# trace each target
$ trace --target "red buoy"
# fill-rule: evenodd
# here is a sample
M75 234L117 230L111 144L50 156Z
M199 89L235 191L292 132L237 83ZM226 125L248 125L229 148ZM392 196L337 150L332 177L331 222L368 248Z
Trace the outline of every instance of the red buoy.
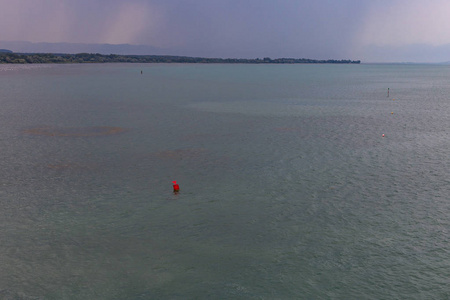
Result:
M174 192L178 192L179 190L179 186L176 181L172 181L173 185Z

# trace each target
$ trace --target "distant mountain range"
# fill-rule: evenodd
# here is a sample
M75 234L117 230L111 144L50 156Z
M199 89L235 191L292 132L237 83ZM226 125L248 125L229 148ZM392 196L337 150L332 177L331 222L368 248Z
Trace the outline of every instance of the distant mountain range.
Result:
M19 53L68 53L66 54L85 53L114 54L129 55L177 55L180 53L169 53L174 52L169 49L163 49L155 47L143 45L117 44L118 45L108 44L93 44L71 43L34 43L22 41L0 41L0 48L9 49L14 52Z

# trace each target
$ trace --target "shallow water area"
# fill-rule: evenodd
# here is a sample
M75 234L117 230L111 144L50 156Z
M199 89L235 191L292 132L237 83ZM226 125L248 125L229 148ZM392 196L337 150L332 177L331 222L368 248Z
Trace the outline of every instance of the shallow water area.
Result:
M449 297L448 281L450 266L449 202L450 136L447 127L450 117L449 67L443 65L271 65L89 64L83 65L0 65L0 138L2 142L0 182L0 298L19 299L444 299ZM172 180L180 183L180 193L173 193Z
M117 134L125 131L125 128L115 127L101 126L99 127L73 128L60 128L44 127L32 128L24 130L24 133L32 135L57 136L62 137L90 137Z

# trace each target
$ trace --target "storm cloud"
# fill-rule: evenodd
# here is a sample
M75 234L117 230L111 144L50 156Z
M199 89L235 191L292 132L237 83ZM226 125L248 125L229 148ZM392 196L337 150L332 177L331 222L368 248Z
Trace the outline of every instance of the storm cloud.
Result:
M160 49L167 54L213 57L239 57L244 58L269 57L285 57L327 59L360 59L364 61L433 61L450 60L441 54L441 49L450 43L450 3L443 0L422 1L418 0L367 1L361 0L319 0L315 1L297 0L227 0L76 0L0 0L0 41L21 41L41 43L126 44L146 46L150 49Z

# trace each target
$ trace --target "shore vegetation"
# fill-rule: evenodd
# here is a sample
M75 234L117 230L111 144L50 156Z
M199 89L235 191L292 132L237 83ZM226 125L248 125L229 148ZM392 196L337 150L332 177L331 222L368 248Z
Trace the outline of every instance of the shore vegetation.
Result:
M315 63L340 64L359 64L360 60L320 60L300 58L282 58L272 59L267 57L262 59L258 58L254 59L232 58L208 58L180 56L156 55L118 55L114 54L106 55L95 53L64 54L44 53L14 53L6 52L0 52L0 64L50 64L57 63L61 64L74 63L230 63L253 64L311 64Z

